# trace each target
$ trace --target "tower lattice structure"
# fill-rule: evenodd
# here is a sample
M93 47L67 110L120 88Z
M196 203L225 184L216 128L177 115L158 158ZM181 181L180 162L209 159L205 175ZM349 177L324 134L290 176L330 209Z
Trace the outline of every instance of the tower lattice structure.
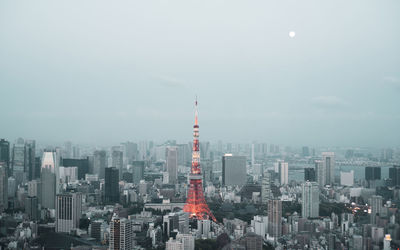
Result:
M184 211L189 213L189 217L202 220L207 219L211 219L216 222L215 216L211 212L205 200L203 190L202 180L202 176L200 164L199 135L198 115L197 106L197 100L196 98L195 107L195 122L193 132L193 139L192 160L191 171L189 177L189 189L187 199L183 209Z

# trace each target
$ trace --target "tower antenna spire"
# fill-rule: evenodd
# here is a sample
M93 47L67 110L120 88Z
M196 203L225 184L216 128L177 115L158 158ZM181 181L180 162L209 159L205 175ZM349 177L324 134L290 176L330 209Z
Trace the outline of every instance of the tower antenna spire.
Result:
M184 211L189 213L189 217L200 220L209 219L216 221L216 219L210 210L205 200L203 189L202 181L203 177L201 172L200 161L200 154L199 135L198 114L197 107L198 103L196 94L195 105L195 123L193 127L193 140L192 157L192 161L191 170L189 176L189 187L187 199L183 209Z
M198 110L197 106L198 106L197 96L196 94L195 103L195 125L198 125Z

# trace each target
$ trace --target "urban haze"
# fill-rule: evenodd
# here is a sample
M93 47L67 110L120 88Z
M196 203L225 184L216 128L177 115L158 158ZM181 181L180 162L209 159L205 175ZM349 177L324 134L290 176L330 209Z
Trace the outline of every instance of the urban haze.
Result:
M0 6L0 249L48 249L99 250L132 249L171 250L352 249L357 250L400 249L400 2L395 0L375 1L295 1L227 0L205 1L110 1L98 0L76 1L21 1L3 0Z

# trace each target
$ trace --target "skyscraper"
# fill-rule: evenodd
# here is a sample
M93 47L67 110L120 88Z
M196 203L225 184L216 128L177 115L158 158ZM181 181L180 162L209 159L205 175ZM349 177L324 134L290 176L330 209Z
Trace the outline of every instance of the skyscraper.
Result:
M29 196L25 198L25 213L28 215L29 219L35 221L39 219L38 204L38 198L35 196Z
M376 180L380 180L381 178L381 168L379 167L365 167L365 178L367 181Z
M27 180L26 167L26 157L25 153L26 153L25 143L23 139L19 138L15 144L13 145L12 154L12 177L13 175L16 180L17 184L18 185L22 183Z
M9 171L10 165L10 143L4 139L1 139L0 142L0 165L2 165L6 167L7 168L7 172L10 174L11 171Z
M376 224L376 216L381 214L382 210L382 206L383 200L382 196L377 195L373 195L369 200L369 202L371 209L370 220L371 218L371 224Z
M62 158L61 161L61 166L68 167L77 167L78 169L78 176L77 176L79 180L85 179L85 175L89 173L89 157L85 157L87 158L77 159L72 159Z
M233 186L237 185L241 186L245 184L246 184L247 180L246 165L246 157L244 156L234 156L231 154L225 154L222 158L222 184L226 186Z
M282 214L282 201L278 199L272 199L268 201L268 233L271 237L278 238L282 235L282 220L281 222Z
M354 170L349 171L351 172L345 172L341 171L340 174L340 184L343 186L353 186L354 184Z
M118 203L120 198L119 187L119 170L116 168L111 168L113 167L109 168L106 168L105 171L105 203L111 204Z
M81 217L82 213L82 197L80 193L67 193L63 194L58 194L56 200L56 232L60 232L69 233L72 231L71 230L79 228L79 221Z
M173 184L177 183L177 172L178 162L177 147L173 146L168 146L166 149L166 166L169 178L169 184Z
M104 179L105 173L105 168L108 166L107 161L107 156L106 151L102 150L97 150L94 152L93 163L93 174L97 174L99 178L100 179Z
M304 181L308 181L315 182L316 180L316 173L315 168L304 168Z
M120 173L119 179L122 179L123 167L123 153L124 152L120 151L119 147L116 147L112 149L111 162L111 167L113 167L119 170L119 175Z
M125 218L120 218L115 214L114 214L110 222L110 231L109 250L128 250L133 249L134 244L133 237L134 237L133 230L132 221Z
M279 161L279 172L280 184L283 185L288 185L289 181L288 180L288 163L283 161Z
M389 178L391 178L392 182L392 186L400 186L400 165L394 165L393 167L389 168Z
M37 176L35 156L36 145L35 140L27 140L25 144L25 155L26 159L25 164L25 172L29 173L28 174L28 180L32 180L40 178L40 177L38 174Z
M139 184L140 182L140 180L144 179L145 162L143 161L133 161L132 164L133 182L135 184Z
M306 181L306 182L302 184L302 217L305 218L315 218L319 216L319 188L317 183L316 182L312 182Z
M0 163L0 213L4 211L4 210L8 208L8 175L7 171L8 169L5 163Z
M310 155L309 151L309 147L305 146L303 146L302 149L302 156L305 157L309 156Z
M129 163L137 159L138 153L138 145L136 143L130 142L125 142L127 143L123 143L124 147L124 155L128 163Z
M42 184L41 191L41 204L43 208L55 209L55 199L58 192L58 169L56 152L52 151L47 151L43 153L41 169L41 186Z
M334 152L324 152L322 153L323 163L323 167L325 170L325 184L332 185L334 184L335 180L335 163Z
M272 173L269 171L265 172L264 171L264 175L262 179L261 196L262 205L263 204L267 204L269 199L271 199L273 198L272 189L271 187L273 182L273 173Z
M323 162L320 160L315 160L315 164L316 176L317 181L320 187L324 187L326 184L326 171L324 167Z

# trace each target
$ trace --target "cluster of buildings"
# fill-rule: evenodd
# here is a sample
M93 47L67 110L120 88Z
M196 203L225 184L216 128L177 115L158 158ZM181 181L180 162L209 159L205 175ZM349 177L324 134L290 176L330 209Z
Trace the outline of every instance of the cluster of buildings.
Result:
M14 249L52 247L79 249L193 249L198 244L206 244L223 249L260 249L264 246L282 249L394 249L400 246L400 214L398 210L400 199L400 155L398 150L385 150L384 161L380 152L359 154L356 150L337 149L331 150L302 148L292 149L263 143L241 144L221 143L199 143L201 171L205 200L217 220L193 219L191 214L184 211L190 186L188 181L192 163L192 143L179 144L174 141L157 144L150 142L126 142L114 147L96 148L74 145L68 142L63 145L50 148L37 145L35 141L19 139L13 143L0 139L0 247Z

